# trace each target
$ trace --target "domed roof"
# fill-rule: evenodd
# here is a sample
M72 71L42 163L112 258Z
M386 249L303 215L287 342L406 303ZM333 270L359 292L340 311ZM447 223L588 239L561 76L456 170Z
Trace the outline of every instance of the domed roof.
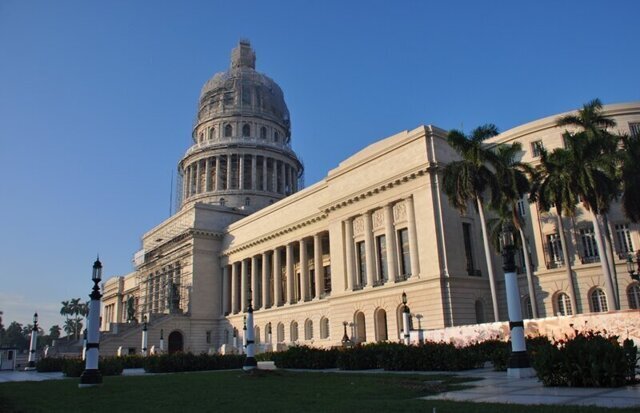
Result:
M248 41L242 40L232 52L230 70L216 74L204 84L200 96L198 119L199 123L212 119L236 115L265 117L278 123L290 134L290 123L289 112L285 102L283 92L275 82L264 74L255 71L255 54Z

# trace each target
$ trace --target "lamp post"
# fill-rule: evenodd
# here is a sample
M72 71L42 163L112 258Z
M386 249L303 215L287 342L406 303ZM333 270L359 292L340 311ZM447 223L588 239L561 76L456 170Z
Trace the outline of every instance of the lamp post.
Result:
M237 334L238 336L237 328L234 327L233 330L233 345L235 350L237 350L238 346L238 339Z
M271 324L270 322L267 326L267 338L268 344L272 344L272 329Z
M79 388L97 386L102 383L102 377L98 369L99 355L99 330L100 308L100 300L102 296L98 285L101 280L102 265L98 257L93 265L92 278L94 285L90 295L89 311L87 319L87 331L86 360L85 369L80 377Z
M30 342L30 346L28 360L28 364L25 370L35 370L36 356L37 339L38 329L37 320L38 322L38 314L34 312L33 321L33 325L31 333Z
M403 291L402 295L403 311L403 340L405 345L410 345L410 310L406 303L408 302L406 293Z
M244 326L245 330L246 344L245 343L246 351L246 356L243 368L244 371L251 371L257 368L257 362L255 358L255 345L253 312L252 301L251 297L253 293L249 290L248 306L247 311L246 321Z
M160 352L163 353L164 353L164 344L163 329L161 329L160 332Z
M342 344L344 348L345 347L349 344L349 337L347 333L347 329L348 323L347 321L343 321L344 332L342 340Z
M354 342L355 336L355 324L352 322L349 323L349 324L351 336L350 340L352 344L355 344L355 340Z
M627 270L631 278L636 281L640 281L640 250L638 250L635 255L635 263L634 260L634 256L631 252L627 258Z
M511 378L520 378L533 377L535 374L531 366L527 355L523 321L520 303L520 296L514 256L515 249L513 231L509 225L503 225L501 236L501 241L503 260L503 267L505 279L505 288L507 296L507 301L511 342L511 352L508 362L507 376Z
M146 357L148 354L147 355L148 339L148 327L147 318L145 314L143 317L142 338L141 346L142 350L142 356Z
M87 329L85 328L83 332L83 345L82 356L82 360L85 361L86 359L86 354L87 336Z

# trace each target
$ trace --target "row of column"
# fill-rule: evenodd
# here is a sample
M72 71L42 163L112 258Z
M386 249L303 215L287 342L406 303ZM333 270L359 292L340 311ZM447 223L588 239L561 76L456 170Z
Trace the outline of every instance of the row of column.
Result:
M297 191L297 169L284 161L273 158L248 154L232 154L228 155L220 155L198 160L187 166L183 171L183 199L205 192L235 189L259 190L284 194L292 193Z
M408 251L404 251L405 247L398 235L404 228L396 228L394 221L393 204L388 204L383 207L385 243L384 249L376 246L372 221L372 214L376 211L368 211L363 214L364 259L366 272L366 280L362 280L362 286L357 279L358 265L362 257L358 257L359 251L356 251L356 240L353 229L354 216L344 221L346 243L345 248L347 284L347 290L356 290L365 287L371 287L389 282L401 281L412 276L416 276L420 273L417 243L417 234L413 198L409 197L403 201L406 207L406 230L408 234ZM402 259L405 253L409 254L410 265L405 271L411 270L409 274L401 274L400 270L404 267ZM386 254L386 270L387 278L383 280L381 265L385 262L379 258L381 253Z
M264 252L260 255L250 257L223 267L223 313L235 313L246 311L250 293L254 309L263 309L286 304L294 304L299 301L309 301L314 297L318 300L325 291L325 270L323 264L323 253L322 241L323 233L319 233L310 238L304 238L296 242ZM315 291L311 291L312 282L307 249L309 242L313 242L313 262ZM299 270L300 280L299 285L296 281L295 260L295 243L299 245ZM300 292L298 297L298 286Z

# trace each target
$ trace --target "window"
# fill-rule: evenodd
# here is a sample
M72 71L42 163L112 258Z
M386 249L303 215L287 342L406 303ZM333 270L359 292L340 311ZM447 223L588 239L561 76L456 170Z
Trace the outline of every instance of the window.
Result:
M401 279L407 279L411 274L411 262L409 244L408 228L403 228L398 231L399 250L400 254L399 253L401 268L400 267L401 273Z
M584 228L580 230L580 237L582 245L582 257L583 263L589 263L599 261L599 256L594 232L593 227L588 228Z
M243 125L242 132L242 136L245 137L249 137L250 135L250 125L246 123Z
M201 143L204 141L204 135L205 134L201 133L200 132L198 142Z
M278 142L279 140L279 134L276 130L274 133L274 142Z
M305 323L305 340L309 340L313 339L313 324L312 320L308 319L307 319Z
M608 308L606 296L604 292L601 288L597 288L592 291L590 295L591 311L594 312L607 312Z
M216 132L216 128L214 127L212 127L209 131L209 140L213 140L215 137Z
M246 197L244 201L244 205L245 207L249 207L251 203L250 198L248 197Z
M527 202L523 199L519 199L517 203L517 207L518 213L521 217L525 217L526 215L526 206L525 202Z
M386 235L381 235L376 237L376 249L378 261L378 267L379 281L382 283L386 282L388 279L387 256L386 247Z
M475 270L474 264L472 244L471 227L471 223L463 223L463 239L465 251L466 265L467 272L470 276L474 275L478 275Z
M325 317L323 317L320 322L320 337L321 339L325 339L329 338L329 320Z
M324 293L328 295L331 291L331 267L329 266L324 266Z
M484 311L484 306L483 301L479 299L475 301L475 307L476 323L479 324L483 323L486 321Z
M541 140L536 140L538 141L533 141L531 144L531 148L532 156L535 157L540 157L542 152L545 149Z
M640 309L640 285L637 283L633 283L628 287L627 292L628 300L629 304L629 308L634 309Z
M634 250L631 238L631 234L629 230L629 224L616 224L615 227L616 237L618 244L618 252L622 254L625 253L633 252Z
M562 252L562 247L561 240L559 234L555 233L556 234L549 234L546 236L549 256L550 262L552 268L563 265L564 262Z
M629 125L630 135L634 137L639 137L640 135L640 123L638 122L632 122L634 123L629 123Z
M533 315L532 304L530 296L526 295L523 299L522 301L523 317L525 319L532 319Z
M291 323L290 332L290 341L293 342L298 340L298 323L294 321Z
M357 278L356 283L358 288L363 287L366 283L366 257L365 242L361 241L356 243L357 261L358 266L357 271Z
M227 137L231 137L233 133L233 129L232 125L228 124L227 124L224 129L224 136Z
M262 139L266 139L267 137L267 131L266 127L262 126L260 130L260 138Z
M283 323L279 323L277 326L277 342L281 343L284 342L284 325Z
M566 316L573 314L572 309L570 297L565 293L559 293L556 298L556 315Z
M206 343L209 344L211 343L211 331L206 331Z

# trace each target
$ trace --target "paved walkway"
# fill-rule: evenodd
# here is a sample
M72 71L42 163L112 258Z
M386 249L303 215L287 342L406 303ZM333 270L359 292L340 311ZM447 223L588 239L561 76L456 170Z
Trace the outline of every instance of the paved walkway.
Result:
M490 369L479 369L455 373L458 375L480 379L482 380L466 383L474 387L467 389L447 392L421 398L427 400L441 400L504 403L523 404L533 405L537 404L564 405L593 405L603 407L640 407L640 385L615 388L570 388L544 387L536 378L526 379L511 379L507 378L506 372L496 372ZM37 381L63 379L62 373L38 373L34 371L1 371L0 376L0 383L19 381ZM334 369L320 371L325 372L376 374L444 374L441 372L386 372L382 370L348 371L342 371ZM125 369L122 375L129 376L145 374L143 369ZM266 370L275 368L272 362L259 362L259 367ZM319 370L308 370L315 372Z

